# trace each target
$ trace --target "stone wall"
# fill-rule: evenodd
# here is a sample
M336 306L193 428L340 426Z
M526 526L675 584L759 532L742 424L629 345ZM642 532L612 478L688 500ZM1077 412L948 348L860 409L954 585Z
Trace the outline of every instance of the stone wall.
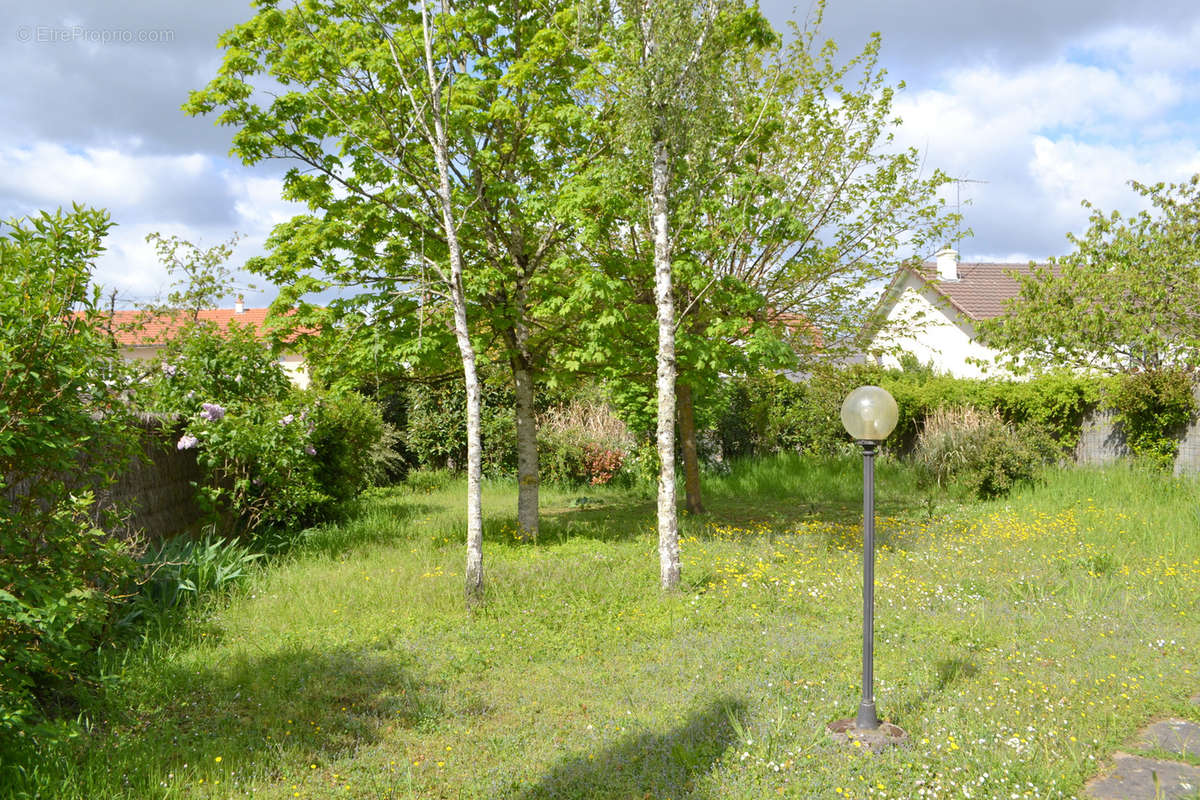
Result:
M1095 409L1084 419L1076 452L1077 463L1095 465L1109 464L1130 454L1123 434L1114 421L1114 414L1111 410ZM1179 449L1174 468L1175 475L1200 473L1200 414L1184 430L1179 432ZM1200 385L1195 389L1198 404L1200 404Z
M98 506L113 506L129 510L129 514L119 529L113 532L123 536L141 534L149 539L160 539L197 528L203 514L196 502L194 483L202 479L194 450L179 450L174 446L180 434L176 425L153 416L140 419L141 456L133 459L117 471L115 483L97 495Z

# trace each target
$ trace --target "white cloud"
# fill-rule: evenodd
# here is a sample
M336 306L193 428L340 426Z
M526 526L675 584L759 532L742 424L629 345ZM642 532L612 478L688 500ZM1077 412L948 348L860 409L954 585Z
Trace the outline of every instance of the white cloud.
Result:
M974 237L961 244L966 258L1012 260L1038 259L1065 251L1067 231L1080 232L1087 224L1087 212L1080 204L1086 198L1105 210L1136 211L1139 198L1129 190L1128 181L1181 180L1200 169L1196 138L1200 133L1190 115L1174 118L1190 97L1188 78L1180 69L1136 68L1131 60L1081 65L1062 58L1006 72L988 64L946 71L937 87L899 96L895 108L904 121L898 140L926 151L928 162L955 177L986 181L986 185L964 184L956 189L971 204L963 207L966 227L974 229ZM1188 40L1193 30L1180 33L1178 41ZM956 191L944 195L953 206Z
M260 232L265 236L275 226L305 212L306 208L303 204L282 200L283 181L275 177L257 177L247 174L227 173L226 178L235 197L234 207L239 219L239 230Z

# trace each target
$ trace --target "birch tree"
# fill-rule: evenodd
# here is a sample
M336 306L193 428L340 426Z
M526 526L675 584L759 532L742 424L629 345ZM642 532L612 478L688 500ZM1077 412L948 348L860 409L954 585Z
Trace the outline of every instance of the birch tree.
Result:
M618 133L614 142L614 157L627 159L633 170L642 170L646 216L651 244L656 338L656 447L659 459L657 518L661 586L668 590L678 586L680 574L675 478L676 378L676 338L677 314L674 281L674 235L673 204L683 176L710 166L703 159L689 160L704 153L709 131L722 128L716 121L730 101L722 75L729 48L739 54L747 43L770 29L756 10L728 0L671 0L651 3L647 0L622 0L606 8L613 22L612 99Z
M726 7L711 35L720 42L719 91L709 91L690 117L685 156L673 165L670 221L673 288L676 300L676 406L687 512L703 513L695 418L719 397L720 376L796 367L802 359L838 357L852 351L874 300L866 287L889 276L903 260L941 246L955 222L935 193L947 177L934 169L927 172L917 152L894 147L893 89L878 63L879 36L873 36L857 54L843 60L833 42L821 39L821 3L786 45L747 10ZM591 253L604 278L599 281L604 304L628 309L633 318L653 301L646 281L616 276L645 274L632 266L651 258L641 240L651 240L651 229L629 199L609 203L610 223L591 234ZM609 364L607 374L626 400L636 400L647 362L639 355L654 345L641 321L616 328L602 315L581 314L592 326L608 328L609 350L589 353L591 362ZM620 196L633 184L649 194L650 183L630 175L623 180L609 177L605 191Z
M519 2L389 2L306 0L283 10L275 0L262 0L256 17L221 37L226 54L219 76L185 106L193 114L221 109L220 123L238 126L233 147L247 164L278 157L298 162L284 177L284 197L306 203L311 211L276 228L269 257L251 265L283 287L277 305L287 308L312 293L354 286L355 299L330 303L332 313L347 312L343 331L372 325L404 343L391 349L399 358L420 361L422 347L444 340L440 326L453 330L468 398L467 599L472 604L482 595L478 341L481 332L499 339L516 384L519 449L519 520L523 528L536 533L538 496L536 430L533 425L534 380L544 348L538 303L564 281L548 274L568 231L554 214L555 188L586 155L585 117L576 113L572 81L585 62L578 54L576 18L571 5L550 0L533 9ZM319 310L301 301L296 324L310 324L321 318Z

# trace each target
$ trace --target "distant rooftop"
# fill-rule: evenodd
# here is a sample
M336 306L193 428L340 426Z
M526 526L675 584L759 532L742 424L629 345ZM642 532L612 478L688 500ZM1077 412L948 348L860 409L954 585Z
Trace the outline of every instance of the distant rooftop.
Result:
M1004 302L1018 296L1020 286L1010 273L1028 275L1032 272L1029 263L957 263L957 280L940 279L936 262L926 262L915 272L933 288L948 299L952 306L966 317L976 321L994 318L1004 314Z
M192 312L181 310L174 314L151 315L143 311L125 310L115 312L112 316L113 330L117 344L128 347L149 346L162 343L171 338L178 329L192 320ZM261 338L265 338L268 308L245 308L240 311L233 309L203 309L198 312L196 319L213 325L219 329L226 329L230 323L250 329Z

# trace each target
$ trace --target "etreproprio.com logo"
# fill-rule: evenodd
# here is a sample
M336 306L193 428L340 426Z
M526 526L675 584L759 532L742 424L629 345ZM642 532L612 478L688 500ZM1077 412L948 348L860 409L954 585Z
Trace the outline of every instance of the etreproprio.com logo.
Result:
M60 44L81 43L105 45L146 44L169 43L175 40L175 31L171 29L94 28L79 25L69 26L30 25L17 27L16 38L19 42L43 44Z

